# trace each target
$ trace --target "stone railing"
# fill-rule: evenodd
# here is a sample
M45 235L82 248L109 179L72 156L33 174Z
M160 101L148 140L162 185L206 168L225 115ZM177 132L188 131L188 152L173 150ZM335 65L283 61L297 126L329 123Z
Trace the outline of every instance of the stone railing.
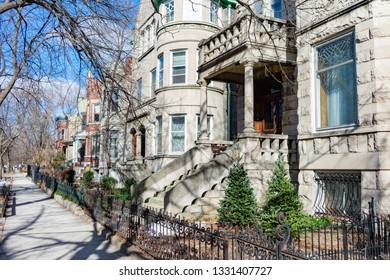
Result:
M260 136L248 138L247 149L250 155L252 163L253 162L273 163L280 157L283 162L290 164L294 164L298 163L298 145L296 139L289 139L288 135L273 135L261 134Z
M294 43L293 38L294 30L289 26L287 21L280 19L272 19L264 17L255 18L249 15L245 15L229 26L218 33L203 41L199 44L200 50L200 64L208 63L215 58L246 44L252 44L267 45L273 48L284 48L293 47Z

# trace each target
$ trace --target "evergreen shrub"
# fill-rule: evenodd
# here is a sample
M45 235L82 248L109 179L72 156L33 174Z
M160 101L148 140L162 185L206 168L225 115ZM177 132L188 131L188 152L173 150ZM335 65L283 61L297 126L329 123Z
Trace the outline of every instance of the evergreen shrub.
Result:
M234 226L239 226L243 227L252 224L255 220L258 214L258 207L255 195L246 171L243 165L237 162L233 166L229 171L227 187L224 189L225 193L225 197L221 199L218 211L218 215L219 221Z
M114 188L114 186L119 182L114 178L110 177L106 177L102 179L102 184L103 190L108 191Z
M92 171L86 171L83 175L82 179L81 180L83 185L87 188L91 188L93 185L94 176L94 172Z
M303 205L299 198L297 189L291 181L283 162L279 159L275 162L276 166L272 176L268 183L268 189L266 193L265 200L260 209L259 216L259 225L263 230L272 231L277 227L278 223L277 219L278 213L282 212L286 215L287 219L286 223L289 224L292 230L305 227L330 225L330 221L325 217L317 218L306 214L303 210Z

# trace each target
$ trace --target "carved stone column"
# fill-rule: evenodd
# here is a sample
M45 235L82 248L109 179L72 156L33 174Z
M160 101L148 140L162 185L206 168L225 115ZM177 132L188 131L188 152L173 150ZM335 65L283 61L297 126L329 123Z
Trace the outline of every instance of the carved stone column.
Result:
M246 133L251 133L255 132L254 125L254 117L253 113L254 109L254 81L253 70L255 62L254 60L250 59L244 61L245 69L245 74L244 81L245 79L244 98L244 116L245 126L243 132Z

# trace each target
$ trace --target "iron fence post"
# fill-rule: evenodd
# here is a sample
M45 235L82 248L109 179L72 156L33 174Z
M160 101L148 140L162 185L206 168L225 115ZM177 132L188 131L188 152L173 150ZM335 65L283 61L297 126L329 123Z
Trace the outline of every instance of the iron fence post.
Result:
M348 236L346 222L345 220L342 221L343 237L343 248L344 260L348 260Z
M373 245L374 241L375 233L375 221L374 204L374 198L372 197L370 202L368 202L369 206L369 218L368 222L369 232L369 238L372 245Z
M223 246L223 258L224 260L228 260L229 258L228 254L229 246L228 237L226 234L224 239Z

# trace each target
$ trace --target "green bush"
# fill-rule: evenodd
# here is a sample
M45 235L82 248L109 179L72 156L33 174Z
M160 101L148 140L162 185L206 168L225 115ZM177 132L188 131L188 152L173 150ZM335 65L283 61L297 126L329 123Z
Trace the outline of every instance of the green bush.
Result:
M62 151L58 151L53 159L52 166L55 169L57 169L63 165L65 160L65 156L63 152Z
M127 179L126 179L124 183L126 189L127 188L129 189L135 182L136 184L136 180L133 178L129 178Z
M259 215L259 225L263 230L271 231L275 229L278 224L277 218L278 213L282 212L286 215L287 219L286 223L289 224L292 230L305 227L329 225L330 221L324 217L319 219L304 213L303 206L301 202L296 188L291 181L282 161L278 159L272 178L268 181L268 188L264 202L261 207Z
M113 198L116 199L123 201L129 200L130 196L130 195L127 188L125 187L123 188L113 189L112 192Z
M85 186L83 187L89 188L93 186L94 174L94 172L92 171L86 171L83 175L83 177L81 178L82 184Z
M110 177L106 177L102 179L102 184L103 190L108 191L114 188L115 186L118 182L115 178Z
M225 189L225 197L221 199L218 211L218 217L220 222L224 222L230 225L243 227L253 223L258 214L258 205L246 171L243 166L244 165L237 162L229 171L228 179L228 185Z

